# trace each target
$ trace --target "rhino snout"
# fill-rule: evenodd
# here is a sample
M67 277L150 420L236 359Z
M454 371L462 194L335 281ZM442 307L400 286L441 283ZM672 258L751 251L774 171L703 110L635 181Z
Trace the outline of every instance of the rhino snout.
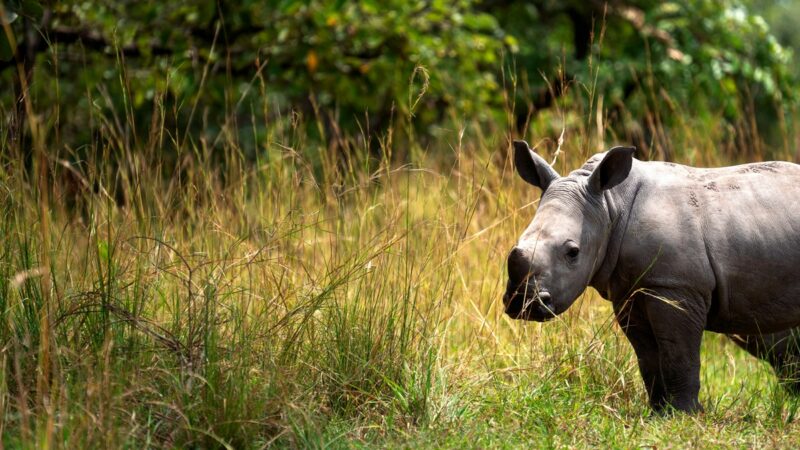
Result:
M526 285L527 286L512 287L510 283L503 298L505 309L505 313L514 319L530 320L537 321L545 321L553 318L557 313L551 294L546 291L540 291L536 292L534 286Z
M536 269L528 252L522 248L514 247L508 257L507 265L508 271L508 281L503 300L506 314L515 319L533 320L542 321L552 318L556 313L553 299L550 293L541 287L542 273Z

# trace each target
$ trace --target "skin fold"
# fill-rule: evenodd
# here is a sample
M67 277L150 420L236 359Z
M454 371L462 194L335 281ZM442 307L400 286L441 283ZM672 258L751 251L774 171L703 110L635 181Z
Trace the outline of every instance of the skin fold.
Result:
M652 408L659 412L673 409L689 412L703 410L699 402L700 346L704 329L726 334L739 346L770 363L789 390L799 391L796 379L800 372L800 332L792 329L800 324L800 279L796 271L800 264L800 166L784 162L770 162L712 169L697 168L662 162L642 162L633 158L634 148L620 146L591 157L583 167L562 178L523 141L514 141L514 159L519 176L543 191L537 214L508 256L508 285L503 299L507 314L516 319L546 321L566 310L589 285L612 303L617 321L633 347Z

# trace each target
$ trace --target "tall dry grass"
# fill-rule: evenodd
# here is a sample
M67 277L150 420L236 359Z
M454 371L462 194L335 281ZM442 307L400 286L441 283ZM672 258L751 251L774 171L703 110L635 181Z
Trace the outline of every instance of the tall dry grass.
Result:
M256 148L244 148L237 137L242 111L234 109L213 142L164 128L164 106L154 101L149 139L131 139L131 118L92 116L94 141L77 151L35 125L40 105L29 98L30 148L16 148L4 139L0 176L0 359L0 434L7 447L317 447L373 444L384 446L620 445L676 442L762 444L793 437L796 406L775 384L767 368L714 337L704 346L703 397L710 412L705 419L678 418L671 422L648 422L646 402L630 348L614 323L609 306L590 291L559 320L543 325L511 322L502 312L505 255L534 213L539 194L515 178L509 157L510 127L455 118L433 146L416 137L411 117L400 117L407 135L337 137L335 146L307 139L308 124L288 115L253 114L250 120L266 117ZM651 139L614 133L613 120L633 120L623 107L621 117L612 118L591 87L577 86L554 108L533 117L526 136L563 174L612 143L637 139L647 144L639 157L664 157L700 165L720 165L732 159L729 148L718 148L730 131L714 118L693 119L690 110L678 125L655 124ZM263 84L252 89L253 104L268 107ZM646 118L657 122L657 110Z

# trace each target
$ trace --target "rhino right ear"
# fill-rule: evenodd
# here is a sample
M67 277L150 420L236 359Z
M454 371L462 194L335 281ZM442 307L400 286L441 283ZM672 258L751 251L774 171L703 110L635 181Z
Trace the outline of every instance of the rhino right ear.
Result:
M531 184L538 187L544 192L552 182L560 177L556 171L542 158L529 147L528 143L522 140L513 140L514 152L514 163L517 171L522 179Z
M617 146L609 150L590 176L589 181L589 186L593 191L598 193L602 191L613 187L625 180L631 170L632 166L633 155L636 149L632 147Z

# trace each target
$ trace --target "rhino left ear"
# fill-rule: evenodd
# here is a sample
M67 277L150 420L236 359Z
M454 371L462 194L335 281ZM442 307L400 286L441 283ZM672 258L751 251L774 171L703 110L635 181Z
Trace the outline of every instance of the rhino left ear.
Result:
M559 178L558 173L541 157L532 150L526 141L520 140L513 141L514 153L514 163L518 173L522 179L531 184L538 187L544 192L554 180Z
M589 179L589 186L593 191L598 192L614 187L625 179L628 175L632 166L633 154L635 151L635 147L628 147L618 146L610 149L602 160L594 170Z

